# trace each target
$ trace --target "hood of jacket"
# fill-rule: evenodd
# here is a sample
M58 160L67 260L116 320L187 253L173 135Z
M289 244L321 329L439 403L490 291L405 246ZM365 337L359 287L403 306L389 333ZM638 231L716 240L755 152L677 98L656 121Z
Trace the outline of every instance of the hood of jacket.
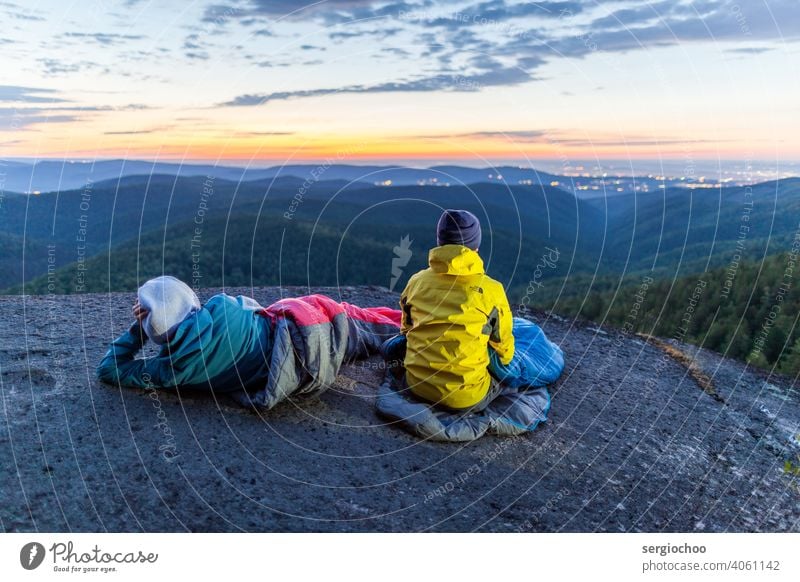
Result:
M200 309L201 305L197 296L191 288L183 282L173 276L162 276L149 280L140 287L137 294L138 301L148 312L142 324L145 332L152 341L161 345L167 344L175 331L186 318Z
M437 273L462 276L467 275L475 275L484 274L484 264L478 252L462 245L449 244L436 247L429 251L429 265L432 270Z

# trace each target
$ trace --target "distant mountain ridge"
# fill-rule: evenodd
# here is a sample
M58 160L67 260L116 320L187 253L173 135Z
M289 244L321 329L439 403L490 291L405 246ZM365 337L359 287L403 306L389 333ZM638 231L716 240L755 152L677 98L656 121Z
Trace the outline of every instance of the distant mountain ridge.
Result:
M516 166L506 165L477 168L454 165L440 165L424 168L395 165L370 165L342 164L327 160L312 164L297 164L277 165L265 168L243 167L213 164L190 164L133 160L65 161L44 160L33 163L0 161L0 192L39 193L79 189L90 183L160 175L187 177L207 176L235 182L245 182L269 179L294 179L304 183L331 181L359 182L372 186L406 186L410 185L453 186L490 183L512 186L555 186L570 192L581 198L602 198L636 192L652 192L675 186L686 186L693 182L697 187L710 187L702 178L669 178L665 176L593 175L583 172L579 175L562 175L541 171L531 166Z
M0 168L4 173L3 190L26 193L70 190L83 187L88 181L97 182L133 176L146 176L157 174L187 177L206 176L235 181L250 181L274 178L296 178L302 181L338 180L364 182L371 185L464 185L472 183L495 182L513 184L548 184L559 180L559 176L529 168L505 166L494 168L472 168L452 165L417 168L394 165L368 165L336 164L326 161L314 164L278 165L266 168L254 168L208 164L186 164L167 162L152 162L136 160L104 160L92 162L64 161L45 161L32 163L8 162Z

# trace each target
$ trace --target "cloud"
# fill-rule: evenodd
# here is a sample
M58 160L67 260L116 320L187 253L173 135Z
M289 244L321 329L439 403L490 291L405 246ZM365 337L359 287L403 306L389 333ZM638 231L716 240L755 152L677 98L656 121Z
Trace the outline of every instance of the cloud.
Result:
M64 102L67 100L54 96L58 93L55 89L36 88L23 86L7 85L0 85L0 102L47 103Z
M508 131L482 131L463 134L459 135L463 137L478 137L493 138L498 137L509 138L515 138L528 141L538 141L549 134L543 130L510 130Z
M145 130L113 131L105 131L103 135L131 135L148 134L157 131L156 129L143 129Z
M320 20L329 24L350 22L360 20L387 21L395 19L399 21L424 20L427 25L460 27L532 17L554 18L581 13L584 9L584 2L577 0L554 0L535 2L510 2L506 0L488 0L467 5L450 0L442 1L424 0L304 0L251 0L245 4L237 6L232 5L212 4L206 8L202 21L225 23L235 18L245 23L260 15L273 20L301 21L306 20ZM439 17L432 15L433 11L440 12L443 5L453 5L452 14Z
M333 31L327 36L332 40L348 40L354 38L360 38L370 36L376 37L379 39L384 39L396 35L403 30L397 26L392 28L382 28L384 29L375 28L359 30L354 30L350 29Z
M657 2L637 8L620 10L590 23L585 29L597 50L619 51L703 41L716 43L764 40L800 40L800 21L797 17L797 3L793 0L772 0L757 7L751 4L732 0L698 0L692 3L668 1Z
M373 0L341 0L303 1L299 2L291 0L254 0L251 4L254 13L275 17L286 17L298 19L310 18L323 13L332 13L336 12L342 15L359 11L372 10L375 5L386 4L386 2L377 2Z
M561 18L578 14L583 12L584 6L580 1L554 1L510 3L505 0L489 0L466 8L460 11L462 22L477 25L484 25L496 22L501 22L516 18L542 17L547 18Z
M107 112L150 109L150 106L134 103L121 105L90 105L16 106L0 106L0 130L24 130L33 125L45 123L64 123L84 120L90 114ZM5 86L0 86L0 102L6 102L21 101L16 97L29 91L54 91L50 90L31 89L27 87ZM62 99L54 98L26 102L35 104L52 102L56 104L61 103L70 103ZM4 100L4 96L10 98Z
M392 55L403 58L411 57L412 53L402 48L396 47L385 47L380 49L380 52L387 54Z
M314 66L321 65L326 62L322 59L316 58L314 59L310 59L303 61L292 60L282 61L264 61L256 63L256 66L263 68L284 68L302 66Z
M252 22L255 17L266 17L273 21L277 20L288 21L319 20L331 24L358 20L394 17L411 11L434 6L433 0L420 0L409 2L401 0L303 0L299 2L291 0L253 0L241 6L214 4L207 7L201 21L208 23L225 24L237 18L240 22Z
M650 136L628 136L624 135L610 136L594 136L588 135L583 137L565 138L552 138L548 142L568 146L585 147L626 146L635 147L658 146L695 145L702 144L715 144L736 141L725 139L715 139L671 138L667 137L661 138Z
M202 44L200 35L197 33L191 33L184 40L182 47L184 51L184 55L187 59L194 60L200 60L205 61L210 59L207 46Z
M67 32L62 34L63 37L80 39L98 43L99 44L105 46L117 45L127 41L144 39L145 35L133 34L99 33Z
M233 19L240 18L244 15L243 10L235 6L215 4L213 4L206 7L201 21L207 24L211 24L221 26Z
M636 6L623 8L612 12L602 17L596 18L591 22L590 27L597 30L620 29L660 20L675 8L675 0L663 0L659 2L649 2Z
M772 47L742 47L736 48L727 49L726 52L729 53L747 55L753 55L765 53L774 50Z
M0 131L19 131L24 130L34 125L46 123L66 123L76 121L80 119L78 115L67 113L49 113L47 109L35 108L26 108L0 107Z
M57 59L45 58L37 59L42 65L46 73L53 75L80 71L81 67L78 63L65 63Z
M439 50L443 66L458 51L462 53L482 53L515 60L519 67L532 71L549 60L560 58L580 58L595 52L623 52L690 42L733 43L764 40L800 40L800 20L796 16L796 0L771 0L759 8L734 0L663 0L624 6L610 11L594 1L570 2L571 6L559 6L551 2L551 12L563 19L564 27L542 25L528 17L545 14L537 7L540 3L510 4L503 0L491 0L462 8L448 18L440 18L424 24L438 25L448 35L444 38L432 37L445 48ZM744 49L738 52L755 54L769 49L753 50ZM508 20L514 20L506 29L495 25ZM572 30L568 33L561 31L566 25ZM578 22L572 16L583 14ZM470 30L482 33L469 35ZM477 22L487 26L473 26ZM494 31L494 36L484 34Z
M200 34L194 33L187 36L184 41L183 48L187 50L200 50L204 48L200 43L199 45Z
M443 139L449 140L454 139L493 139L502 138L517 142L536 143L546 142L550 134L549 132L542 130L516 130L502 131L499 130L495 131L482 131L448 134L441 134L421 135L416 137L423 139L432 139L436 140Z
M40 22L45 21L45 18L39 14L35 14L32 9L24 7L8 2L0 2L0 7L4 16L11 19L35 22Z
M10 14L13 18L21 20L36 21L45 21L45 18L40 16L30 14L20 13L16 13L14 14Z
M284 136L295 135L295 132L287 131L244 131L240 132L236 132L236 136L261 136L265 137L272 136Z
M257 62L257 66L263 68L274 68L281 67L283 68L292 66L294 63L287 61L280 62L276 61L263 61L258 63Z
M351 85L338 88L328 88L275 92L263 94L246 94L238 96L230 101L218 104L220 106L243 107L261 105L271 101L316 97L339 94L368 93L447 91L460 92L473 92L489 86L517 85L531 80L531 76L523 70L516 67L508 67L466 75L450 74L442 74L405 81L383 83L372 85Z
M448 134L418 135L419 139L449 140L462 139L485 139L489 140L504 139L514 143L557 144L568 146L584 147L589 146L619 146L623 145L632 147L657 146L667 146L691 144L714 144L732 140L680 138L633 135L586 135L579 131L565 129L563 130L520 130L498 131L482 131Z
M145 104L137 103L131 103L126 105L116 106L113 107L114 110L147 110L154 109L154 107Z
M556 29L515 27L505 40L492 40L492 48L487 49L482 39L459 34L462 52L476 51L490 54L495 58L513 59L519 67L531 71L548 61L560 58L581 58L597 52L618 53L689 43L713 43L735 49L737 44L770 40L800 40L800 19L796 19L796 5L789 0L770 0L768 7L756 10L745 3L738 3L733 0L695 0L691 3L678 0L663 0L598 13L598 8L591 12L592 19L584 24L574 23L570 16L563 21L571 26L571 32L567 34ZM745 49L738 52L756 52Z
M85 71L89 69L99 69L106 74L112 72L109 68L96 62L83 60L75 62L67 62L52 58L41 58L37 61L41 63L46 73L52 75L59 75Z
M370 85L358 84L335 87L313 87L303 90L243 94L221 105L250 106L270 101L348 93L368 93L418 91L473 91L485 86L517 85L534 79L537 70L550 61L563 58L582 58L595 52L622 52L700 41L738 43L771 39L800 39L800 19L796 18L796 0L773 0L759 8L734 0L655 0L645 3L626 2L600 3L595 0L553 0L538 2L503 0L329 0L296 2L291 0L249 0L240 4L208 6L205 17L225 15L224 21L235 19L241 22L261 17L271 19L265 34L273 35L282 22L313 20L329 25L341 25L328 31L329 40L340 41L369 37L379 40L405 32L414 37L412 43L418 50L412 53L405 47L379 47L374 56L393 54L400 58L413 56L427 74L415 79ZM301 65L293 55L291 59L281 57L258 63L262 67ZM478 72L459 76L453 72L467 66L477 68ZM741 54L756 54L769 48L732 49ZM367 19L364 26L341 24ZM325 48L302 45L296 51Z

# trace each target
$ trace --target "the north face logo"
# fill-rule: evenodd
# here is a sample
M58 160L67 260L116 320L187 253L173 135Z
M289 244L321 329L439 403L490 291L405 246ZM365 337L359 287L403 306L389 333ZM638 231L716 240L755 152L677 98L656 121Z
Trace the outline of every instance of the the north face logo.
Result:
M23 546L20 552L20 562L23 568L27 570L33 570L40 566L45 557L45 549L43 545L37 542L30 542Z

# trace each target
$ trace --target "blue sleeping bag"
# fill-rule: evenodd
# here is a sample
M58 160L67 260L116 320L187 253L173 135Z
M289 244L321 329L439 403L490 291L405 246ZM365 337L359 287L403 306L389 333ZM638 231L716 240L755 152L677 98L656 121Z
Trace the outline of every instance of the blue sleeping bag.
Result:
M490 349L490 372L502 385L502 391L483 411L460 413L442 409L416 398L402 380L398 380L388 371L378 391L376 406L379 413L397 423L404 429L421 438L439 441L462 442L474 440L486 434L512 436L535 430L540 422L545 421L550 408L550 397L546 386L558 380L564 368L564 356L561 348L549 340L537 324L522 318L513 318L513 329L516 353L508 365L502 365L494 351Z
M502 385L516 389L545 386L553 383L559 378L564 368L564 356L561 348L549 340L538 325L524 318L514 317L513 322L513 331L515 343L515 353L511 362L507 365L502 364L496 352L490 349L490 360L489 371Z

